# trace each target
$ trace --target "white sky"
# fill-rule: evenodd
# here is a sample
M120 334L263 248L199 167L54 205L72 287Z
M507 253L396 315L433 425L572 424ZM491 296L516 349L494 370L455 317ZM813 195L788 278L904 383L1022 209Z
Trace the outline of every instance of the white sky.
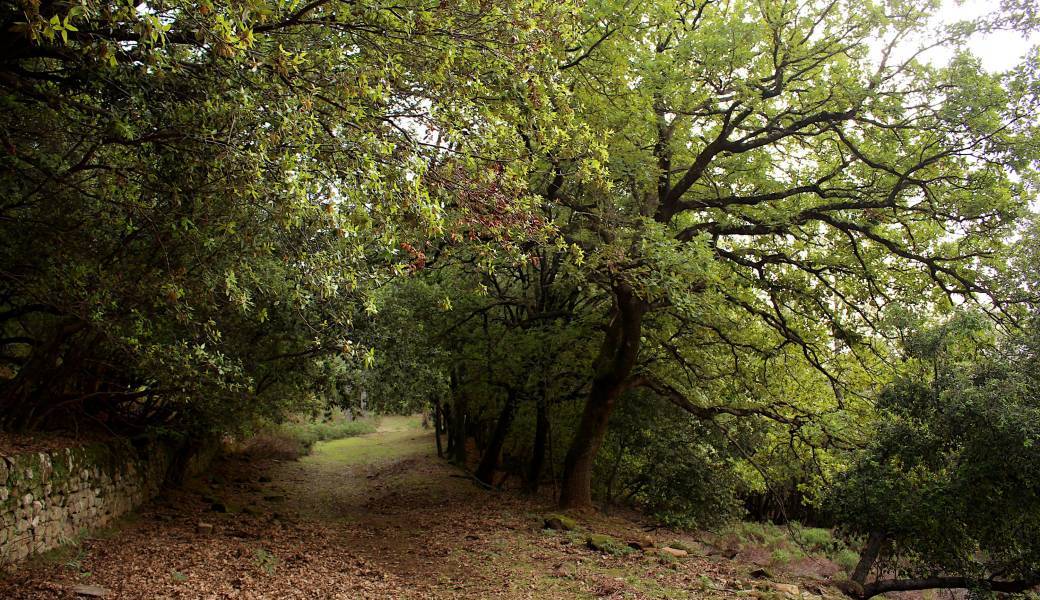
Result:
M1027 38L1015 32L1003 32L998 34L978 35L968 44L970 51L980 58L985 69L992 72L1004 71L1016 65L1032 46L1040 45L1040 34L1035 33ZM949 23L976 18L997 9L997 3L993 0L968 0L964 2L953 0L946 0L938 16L939 23ZM949 58L949 53L934 51L928 54L929 61L944 62Z

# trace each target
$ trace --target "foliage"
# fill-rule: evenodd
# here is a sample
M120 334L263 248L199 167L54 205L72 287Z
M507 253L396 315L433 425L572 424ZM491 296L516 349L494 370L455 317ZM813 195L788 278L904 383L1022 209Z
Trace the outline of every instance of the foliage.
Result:
M373 433L377 430L378 419L370 418L351 420L344 419L328 420L294 420L278 424L270 424L260 427L254 432L249 434L235 449L237 453L254 458L275 458L294 460L309 454L317 442L341 439Z
M278 430L299 441L308 448L317 442L350 437L373 433L377 430L378 419L359 419L356 420L322 421L300 422L289 422L278 426Z
M1036 7L1014 0L973 21L934 27L936 4L727 0L557 3L529 0L378 4L340 0L217 3L179 0L136 6L101 0L69 4L26 0L0 8L6 38L0 42L0 237L0 428L27 429L88 423L126 433L147 429L194 434L232 431L333 405L405 413L433 408L453 459L472 467L471 445L480 451L477 479L501 486L500 470L523 471L528 490L561 471L560 502L570 508L621 498L682 527L718 524L739 513L739 496L820 504L830 481L843 472L834 511L856 533L881 535L899 570L1031 576L1037 550L1015 536L1034 525L1035 336L1002 338L1038 308L1037 224L1025 221L1038 189L1040 52L1005 73L988 73L966 48L976 32L1037 30ZM287 425L283 432L304 445L333 432ZM924 60L932 47L950 54L946 63ZM964 304L979 315L946 318ZM824 537L803 530L806 546Z
M1040 357L1040 329L1035 319L1028 331L995 341L992 326L967 314L945 324L922 330L908 339L907 350L913 369L884 390L879 407L886 415L871 446L836 486L832 500L835 512L851 532L878 535L880 553L873 567L883 574L895 573L906 578L941 576L962 578L970 585L989 590L995 580L1036 582L1040 573L1040 443Z
M869 411L869 382L885 376L884 315L899 305L944 310L954 298L973 298L997 313L1009 304L993 275L1005 272L1001 251L1031 197L1035 154L1031 123L1020 109L1034 104L1032 59L1018 71L1002 75L982 72L974 58L962 51L945 67L897 58L902 36L925 36L929 9L896 9L880 2L862 10L836 3L645 3L623 7L602 1L588 8L584 50L561 74L580 89L577 115L606 138L608 181L597 187L566 175L580 171L568 157L545 151L543 182L555 171L565 173L555 207L580 250L591 283L615 299L605 323L615 323L615 340L600 353L603 371L594 375L584 424L573 452L575 477L588 477L584 469L615 396L634 386L648 387L700 419L716 420L730 415L773 422L776 438L792 432L803 465L814 447L857 444L857 425ZM943 33L951 45L985 24L960 24ZM587 502L579 485L564 502ZM872 58L871 49L881 43L882 57Z
M643 508L666 525L683 528L714 527L741 516L738 496L742 483L729 462L733 457L728 455L726 442L715 430L700 423L682 418L681 412L648 394L629 399L613 416L613 422L598 462L595 480L600 483L595 490L608 503L620 500Z
M566 460L558 450L551 468L564 467L563 504L587 505L594 479L599 499L610 499L631 482L640 482L631 499L675 518L725 516L728 497L741 493L819 505L829 483L873 433L878 388L898 372L893 348L915 324L934 320L965 301L1005 323L1019 320L1031 295L1028 270L1009 260L1032 251L1021 226L1036 187L1037 56L1006 73L987 73L964 47L971 34L1003 27L1032 28L1022 7L933 31L932 6L784 2L622 3L600 0L582 6L581 24L551 47L542 64L552 75L494 101L495 116L511 126L525 150L502 167L514 194L539 201L523 205L532 227L519 227L516 212L494 211L484 219L509 232L504 251L471 232L464 194L448 209L447 240L431 238L412 250L415 281L395 281L379 298L385 317L370 323L378 371L364 386L389 401L442 403L452 413L449 438L475 441L483 462L517 471L516 455L536 464L539 406L550 405L550 440L572 440ZM946 64L925 62L912 45L932 37L953 56ZM495 198L502 188L483 188L484 199ZM647 464L660 465L649 477L638 471ZM503 447L495 441L501 428L510 438Z
M373 311L373 287L408 267L399 244L444 227L444 204L458 186L480 187L493 178L473 156L508 152L513 142L485 113L480 101L511 82L505 74L528 71L535 80L539 50L554 24L565 28L566 5L411 2L393 7L336 0L232 3L186 0L140 5L92 0L80 3L14 2L0 9L4 32L0 64L0 130L5 151L0 160L0 238L0 401L5 429L69 425L72 418L123 431L167 424L180 431L231 430L259 415L272 419L352 394L347 385L356 366L351 329ZM482 216L484 197L475 193L469 214Z

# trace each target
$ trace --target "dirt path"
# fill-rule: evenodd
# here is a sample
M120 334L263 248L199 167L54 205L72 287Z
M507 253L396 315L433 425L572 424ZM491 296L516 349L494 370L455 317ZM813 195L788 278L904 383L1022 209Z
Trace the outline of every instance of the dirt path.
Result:
M432 434L408 427L408 419L388 419L376 434L318 444L313 454L298 461L255 463L230 460L218 466L209 480L174 493L141 509L112 532L82 540L80 545L37 561L0 581L0 599L75 598L74 585L91 585L106 589L109 598L624 598L732 598L753 585L739 564L719 557L695 556L669 561L652 552L599 553L585 547L585 533L542 531L541 525L550 505L509 492L486 492L435 455ZM582 522L584 530L615 535L620 541L642 534L630 521L600 517ZM657 544L673 540L676 534L656 532Z

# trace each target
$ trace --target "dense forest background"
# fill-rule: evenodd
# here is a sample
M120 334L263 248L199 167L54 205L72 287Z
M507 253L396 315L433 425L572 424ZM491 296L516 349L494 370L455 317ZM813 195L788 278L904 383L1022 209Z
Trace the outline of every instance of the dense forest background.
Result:
M703 527L742 517L835 525L863 546L852 595L944 586L1013 593L1040 584L1040 226L1036 222L1040 54L1035 49L1007 72L988 73L966 45L978 33L1025 34L1039 28L1035 5L1009 1L973 22L938 23L938 2L806 0L593 1L195 1L145 2L19 0L0 6L0 140L0 426L8 431L98 430L121 436L162 435L185 441L247 434L272 423L333 408L431 414L444 454L489 487L510 476L532 493L548 485L563 508L635 506L674 527Z

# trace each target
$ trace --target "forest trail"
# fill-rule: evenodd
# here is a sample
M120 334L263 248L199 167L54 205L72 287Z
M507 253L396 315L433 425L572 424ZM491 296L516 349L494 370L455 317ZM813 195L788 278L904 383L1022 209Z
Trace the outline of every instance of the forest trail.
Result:
M689 537L681 538L692 554L673 560L652 550L605 553L589 549L584 542L588 533L613 535L619 541L647 537L633 521L600 516L581 519L582 532L542 531L544 516L552 511L550 498L531 499L512 492L482 490L458 470L436 456L433 434L418 428L416 419L388 418L374 434L319 443L312 454L297 461L223 461L206 480L168 494L125 519L111 531L86 538L78 546L48 555L0 580L0 597L16 599L71 598L94 585L110 598L316 598L714 598L741 597L784 598L790 588L747 575L756 565L727 559ZM815 576L798 582L805 598L838 597ZM651 534L658 546L675 541L679 534L658 530Z

